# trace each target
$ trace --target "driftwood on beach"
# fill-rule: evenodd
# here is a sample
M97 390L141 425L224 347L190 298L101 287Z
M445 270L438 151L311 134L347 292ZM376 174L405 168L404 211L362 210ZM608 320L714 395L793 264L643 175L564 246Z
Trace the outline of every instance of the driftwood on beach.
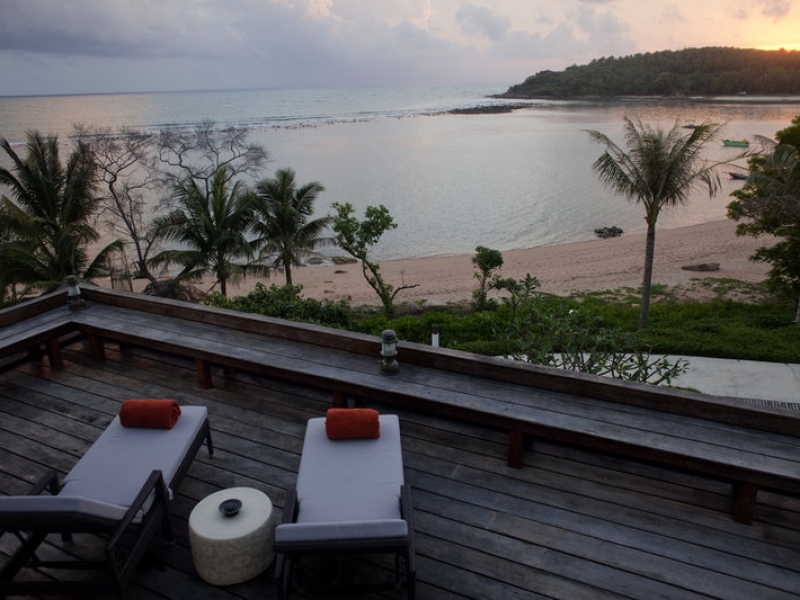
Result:
M702 263L691 265L685 265L680 268L684 270L703 272L714 271L718 271L720 268L720 264L716 262L709 263Z

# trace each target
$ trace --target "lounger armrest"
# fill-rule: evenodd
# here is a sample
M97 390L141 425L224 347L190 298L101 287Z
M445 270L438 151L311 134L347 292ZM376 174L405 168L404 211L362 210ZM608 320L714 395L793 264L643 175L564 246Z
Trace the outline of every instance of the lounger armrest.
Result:
M169 491L164 481L160 470L154 470L152 472L110 537L107 544L107 548L114 548L125 531L132 523L142 521L146 516L143 507L151 494L155 494L154 500L147 513L154 513L158 507L163 507L164 510L168 510L169 496Z
M411 487L408 483L401 486L401 492L400 501L402 518L407 522L408 530L409 547L407 555L409 573L416 573L415 554L415 545L414 541L415 523L411 491Z
M400 513L403 518L408 524L408 551L405 556L408 561L407 569L410 578L415 578L417 571L417 552L414 543L414 506L411 500L411 486L406 483L400 486Z
M0 496L0 531L44 531L50 533L65 533L86 531L107 530L119 521L125 513L126 508L82 497L41 495Z
M297 491L294 486L287 494L285 499L283 513L282 523L292 523L297 519L298 507Z
M414 522L413 521L413 506L411 494L411 487L408 483L401 486L400 503L401 516L409 525L409 529L413 529Z
M58 474L53 470L49 470L33 485L26 495L39 495L47 487L52 495L57 495L61 489L61 485L59 481Z

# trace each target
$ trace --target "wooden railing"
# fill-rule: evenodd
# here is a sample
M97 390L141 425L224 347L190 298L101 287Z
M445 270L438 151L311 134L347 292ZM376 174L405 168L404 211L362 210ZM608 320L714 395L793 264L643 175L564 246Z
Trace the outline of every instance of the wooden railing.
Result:
M404 363L505 382L685 415L800 436L800 416L791 411L743 403L731 398L712 396L676 389L629 382L575 372L419 344L400 340L397 360ZM84 291L85 300L131 309L222 326L230 329L250 332L368 356L378 356L380 343L377 337L310 324L293 322L280 319L88 286Z

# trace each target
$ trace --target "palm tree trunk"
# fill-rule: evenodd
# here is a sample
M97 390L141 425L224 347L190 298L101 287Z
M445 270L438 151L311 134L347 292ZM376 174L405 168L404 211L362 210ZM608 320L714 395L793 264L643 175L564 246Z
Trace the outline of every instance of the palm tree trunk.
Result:
M652 274L655 248L655 223L648 222L646 241L645 259L639 322L638 330L643 330L647 327L648 315L650 300Z
M286 280L286 285L288 286L292 286L293 284L291 266L290 262L285 262L284 265Z

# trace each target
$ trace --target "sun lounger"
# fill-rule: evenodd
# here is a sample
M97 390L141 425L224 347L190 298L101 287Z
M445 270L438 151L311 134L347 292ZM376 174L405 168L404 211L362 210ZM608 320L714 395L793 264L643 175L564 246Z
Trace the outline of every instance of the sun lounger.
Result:
M390 585L397 587L401 584L400 562L405 562L405 579L409 598L414 598L416 574L413 537L414 528L410 486L404 483L399 424L397 415L380 415L380 438L374 439L330 440L326 433L325 418L315 418L308 421L296 486L287 496L282 524L277 527L274 547L278 555L276 578L280 598L287 598L294 587L303 587L302 563L305 557L325 555L376 554L391 553L395 555L395 579Z
M56 472L47 473L26 495L0 497L0 536L8 533L15 534L21 544L0 568L0 598L11 594L120 593L156 533L161 529L167 539L173 541L168 512L168 503L174 489L180 482L204 440L213 454L206 407L183 406L179 420L172 429L124 428L117 416L59 485ZM99 533L108 535L102 560L39 560L35 552L48 535L61 534L63 541L69 543L75 533ZM14 582L15 575L30 562L34 568L97 570L101 576L87 580L54 580L47 577ZM47 489L52 495L38 495Z

